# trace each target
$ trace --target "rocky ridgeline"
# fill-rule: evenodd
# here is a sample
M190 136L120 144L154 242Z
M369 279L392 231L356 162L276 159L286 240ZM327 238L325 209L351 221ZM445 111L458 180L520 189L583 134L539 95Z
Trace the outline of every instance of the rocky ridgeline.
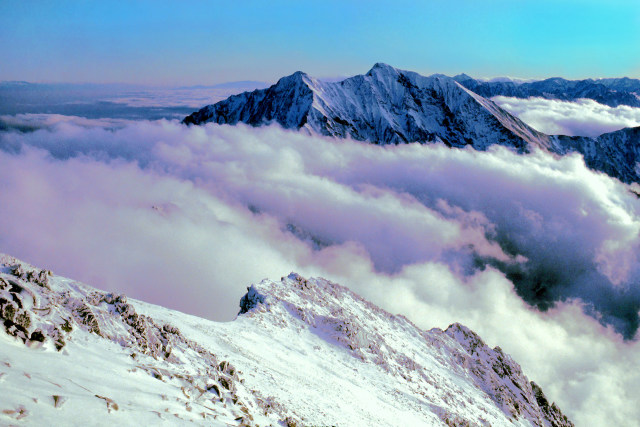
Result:
M514 418L523 417L534 421L535 425L568 426L573 425L554 403L550 404L539 386L532 381L528 381L521 368L509 355L504 353L500 347L491 348L487 346L477 334L459 323L453 323L443 333L454 339L466 351L462 365L468 368L476 378L478 386L489 393L491 397L503 410Z
M524 153L534 146L549 147L549 137L533 129L492 102L473 93L449 77L438 75L425 77L415 73L396 69L378 62L367 74L355 76L339 82L321 82L300 71L282 78L270 88L236 95L195 112L182 121L186 124L202 124L210 122L222 124L246 123L255 126L276 123L287 129L304 129L315 134L373 142L377 144L395 144L413 142L427 143L442 142L452 147L472 146L482 151L494 144L506 145Z
M250 287L241 301L240 315L254 317L256 321L279 325L284 328L295 328L295 321L300 320L313 332L349 350L360 362L374 364L394 381L409 383L415 388L416 394L428 399L426 383L433 385L436 380L425 364L419 361L419 353L434 353L436 363L463 376L470 376L476 387L484 391L510 421L522 421L537 426L574 426L556 405L549 403L539 387L525 376L520 366L498 347L491 349L474 332L457 323L450 326L444 332L439 329L421 330L404 317L390 314L343 287L323 279L306 279L293 273L279 282L265 281ZM465 419L453 410L433 405L433 409L447 425L476 425L478 420ZM415 342L417 338L422 344L415 353L407 348L407 343Z
M474 332L457 323L445 330L422 331L404 317L390 314L345 288L323 279L307 279L293 273L277 282L266 280L250 287L240 301L239 321L219 327L209 321L204 338L207 348L186 336L177 326L140 313L125 296L102 292L4 256L0 260L0 313L6 333L38 354L76 353L84 361L82 342L109 358L115 342L131 367L127 372L143 372L151 382L161 381L165 390L180 396L174 416L200 424L247 425L303 425L327 419L327 405L321 408L306 400L297 400L286 395L297 391L283 389L278 374L294 379L298 370L316 370L324 382L307 387L317 387L317 397L334 408L333 399L345 399L334 387L347 370L365 387L376 387L373 397L401 410L411 410L413 419L439 419L444 425L457 426L473 425L572 426L555 404L550 404L540 388L524 375L519 365L497 347L491 350ZM99 399L109 414L124 410L117 389L114 395L90 394L91 398ZM297 345L312 345L321 362L311 362L289 353ZM270 370L269 364L261 361L265 351L288 360L287 371ZM2 412L21 419L29 414L26 405L17 405ZM164 394L144 412L156 412L161 419L167 398ZM50 396L53 407L58 408L72 397L57 394ZM251 385L246 385L242 373L235 367L237 363L250 373ZM190 320L183 325L189 333L196 333ZM231 347L215 346L218 340L227 340ZM225 347L223 361L213 353ZM261 389L275 379L274 388ZM340 421L340 414L331 414L330 419ZM251 338L241 338L247 329ZM369 416L376 420L375 407ZM282 336L287 344L280 348Z
M128 351L133 359L137 361L136 368L146 372L157 380L173 384L181 389L189 402L205 404L209 411L202 412L202 418L215 418L219 415L231 415L237 425L254 425L252 413L267 413L278 407L276 403L257 395L245 387L239 371L228 361L218 359L216 355L184 336L177 327L166 323L162 324L147 316L139 314L125 296L100 292L73 282L63 287L50 282L51 272L37 269L13 259L3 265L0 275L0 312L5 332L29 347L61 352L76 336L77 330L82 330L118 344ZM96 394L96 398L105 399L109 411L118 410L118 404L113 400ZM191 408L187 402L187 411Z
M627 78L614 78L574 80L568 80L558 77L535 81L515 81L508 79L500 79L492 81L486 81L474 79L467 75L461 74L452 78L472 91L484 97L504 96L520 98L540 97L548 99L571 101L582 99L591 99L599 103L613 107L624 105L635 107L640 107L640 80Z

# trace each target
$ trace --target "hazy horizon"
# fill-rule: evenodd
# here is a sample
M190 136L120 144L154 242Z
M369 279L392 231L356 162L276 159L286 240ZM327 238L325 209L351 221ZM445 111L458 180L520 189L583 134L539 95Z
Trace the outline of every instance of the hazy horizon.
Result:
M640 43L640 2L628 0L608 1L513 1L497 0L488 4L461 0L454 6L445 2L359 2L317 1L294 4L284 1L267 2L251 1L235 4L188 1L179 3L140 1L135 3L95 2L3 2L0 6L0 38L4 47L0 55L0 80L110 83L119 82L171 86L207 85L240 80L272 81L299 70L317 77L342 76L360 74L379 61L424 74L442 73L449 75L464 73L475 76L516 76L522 78L561 76L572 79L592 77L640 77L640 61L632 54Z
M0 84L23 84L59 86L96 86L149 89L192 89L215 88L227 88L231 85L244 84L249 85L253 84L267 87L276 83L280 78L288 76L296 72L301 71L319 80L328 82L339 81L358 75L366 74L375 63L372 64L353 74L341 74L322 76L313 75L302 69L292 71L269 80L270 79L240 80L227 80L214 83L194 83L186 85L172 84L149 84L124 81L101 82L97 81L64 81L42 80L0 80ZM508 79L517 82L526 82L539 81L554 78L560 78L571 81L576 80L601 80L621 78L640 80L640 73L636 76L625 75L597 76L592 75L571 78L563 75L542 75L534 77L526 77L502 74L490 75L475 75L464 71L449 74L436 71L424 73L408 68L398 68L407 71L411 71L426 76L441 74L451 77L464 74L480 81L489 81L503 79ZM397 68L394 64L387 64Z

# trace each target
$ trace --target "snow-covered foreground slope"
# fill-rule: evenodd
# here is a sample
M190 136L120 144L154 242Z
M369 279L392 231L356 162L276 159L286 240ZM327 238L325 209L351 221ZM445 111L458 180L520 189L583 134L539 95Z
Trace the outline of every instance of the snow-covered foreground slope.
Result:
M402 316L392 316L346 289L323 279L305 279L293 273L277 282L266 280L250 287L240 302L240 314L234 322L218 323L103 292L25 264L7 255L0 257L0 311L6 333L0 333L0 420L1 424L58 425L139 425L195 423L205 425L408 425L572 425L555 405L549 404L542 391L523 374L518 364L498 348L489 349L475 333L457 323L445 330L422 331Z

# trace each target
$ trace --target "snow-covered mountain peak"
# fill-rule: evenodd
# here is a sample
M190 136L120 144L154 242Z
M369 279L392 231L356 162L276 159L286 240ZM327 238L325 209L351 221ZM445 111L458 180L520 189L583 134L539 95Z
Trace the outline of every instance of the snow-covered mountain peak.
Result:
M307 85L313 84L311 77L307 74L301 71L297 71L292 74L281 78L276 82L275 87L288 87L292 85L304 84Z
M611 79L572 81L556 78L529 82L500 79L489 81L476 80L463 73L452 78L441 74L423 76L415 72L400 70L383 63L377 63L367 73L335 82L322 82L300 71L281 79L274 85L266 89L243 93L206 107L186 117L182 122L189 125L210 123L227 124L243 123L259 126L276 123L287 129L300 129L309 133L371 142L376 144L423 143L443 143L451 147L471 147L483 151L494 145L502 145L521 153L540 149L563 155L569 152L582 153L588 166L626 182L640 182L640 170L635 166L640 160L639 137L636 131L615 132L594 138L551 136L535 130L500 107L489 98L498 94L518 97L539 96L562 99L590 98L609 105L636 105L640 96L640 81L631 79Z
M382 75L391 75L395 74L396 75L400 73L401 71L385 63L379 62L374 64L370 70L366 74L367 76Z
M240 302L241 313L234 322L216 323L97 290L21 262L9 256L0 256L0 313L5 327L0 339L1 422L27 418L32 423L86 423L99 417L107 423L144 424L187 422L205 425L279 425L312 424L335 425L474 425L567 426L571 424L554 405L549 405L540 388L526 379L519 366L499 349L490 349L471 330L456 324L446 330L422 331L404 317L391 315L344 287L322 279L306 279L294 272L278 281L265 280L250 286Z
M461 73L453 77L453 79L459 82L470 80L473 80L473 78L465 73Z
M425 77L413 72L400 70L379 62L367 74L352 77L339 82L322 82L299 72L281 79L273 86L267 89L241 94L202 109L185 118L184 124L201 124L209 122L233 124L240 122L258 126L275 122L288 129L303 129L316 134L365 140L378 144L419 143L441 142L454 147L472 146L481 151L494 144L504 145L521 152L527 151L533 146L547 147L549 138L532 129L493 103L464 88L453 79L442 74Z

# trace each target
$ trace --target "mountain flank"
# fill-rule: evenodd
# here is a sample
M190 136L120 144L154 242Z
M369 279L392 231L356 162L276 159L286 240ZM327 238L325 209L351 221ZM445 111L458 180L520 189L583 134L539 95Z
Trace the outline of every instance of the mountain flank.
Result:
M477 150L485 150L494 145L501 145L523 154L537 149L560 155L576 152L582 154L588 167L605 173L626 183L640 182L640 168L635 166L640 160L640 128L629 128L601 135L594 138L547 135L532 128L482 95L535 96L541 95L572 100L579 96L619 105L632 105L640 92L635 92L640 83L630 79L618 79L586 81L581 84L561 79L551 79L530 83L517 83L512 81L482 82L463 75L452 77L436 74L426 77L410 71L401 70L378 62L369 72L337 82L322 82L300 71L281 79L269 88L242 93L201 109L184 118L183 123L189 125L212 123L234 125L238 123L259 126L276 123L284 128L304 131L313 134L364 141L376 144L428 143L441 143L454 148L472 147ZM579 90L590 83L611 95L606 101L592 90ZM613 100L614 95L621 99Z

